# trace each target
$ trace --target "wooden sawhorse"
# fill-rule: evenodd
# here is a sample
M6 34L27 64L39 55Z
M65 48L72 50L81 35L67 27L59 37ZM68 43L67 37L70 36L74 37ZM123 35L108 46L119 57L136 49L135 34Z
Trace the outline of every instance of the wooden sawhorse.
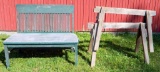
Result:
M97 18L97 20L95 24L89 24L88 26L91 30L91 36L90 43L88 51L90 52L92 51L91 67L95 66L96 56L96 51L98 50L101 36L102 32L102 29L105 28L134 28L138 29L138 31L137 35L135 51L137 52L139 50L139 46L142 41L144 52L144 58L146 63L149 64L148 45L149 47L150 52L154 52L153 44L152 33L152 25L151 27L152 21L152 16L155 16L156 14L156 12L155 11L147 10L130 9L123 8L119 8L103 7L97 6L94 10L94 12L98 13ZM112 23L114 22L110 23L105 23L104 21L105 13L123 14L131 15L135 15L144 16L146 17L146 22L134 23ZM148 44L147 46L147 42L148 40Z

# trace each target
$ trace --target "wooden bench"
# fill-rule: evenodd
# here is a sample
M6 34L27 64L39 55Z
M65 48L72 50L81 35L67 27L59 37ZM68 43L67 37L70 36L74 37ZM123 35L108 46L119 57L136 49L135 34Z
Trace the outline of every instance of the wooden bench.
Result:
M12 35L3 42L4 46L5 56L7 69L10 65L9 60L9 49L12 48L12 49L15 48L39 48L43 47L48 48L64 48L68 47L75 50L75 65L79 64L78 63L78 37L73 33L74 31L74 6L70 5L16 5L17 15L17 34Z
M113 28L124 29L128 28L129 29L131 28L138 29L136 43L135 51L137 52L139 50L139 46L141 42L143 45L144 54L144 58L146 63L149 64L149 61L148 48L150 52L154 52L153 42L152 35L152 16L155 16L156 14L156 12L155 11L147 10L130 9L122 8L103 7L98 6L94 9L94 12L98 13L97 18L97 20L95 24L89 24L89 26L88 26L91 30L91 34L90 45L88 50L89 52L92 51L91 67L94 67L95 66L96 56L96 51L98 50L101 36L102 32L102 29L105 28ZM107 13L118 14L135 15L141 16L145 16L144 19L146 21L142 22L135 23L131 22L130 23L124 22L106 22L105 24L104 20L106 12Z

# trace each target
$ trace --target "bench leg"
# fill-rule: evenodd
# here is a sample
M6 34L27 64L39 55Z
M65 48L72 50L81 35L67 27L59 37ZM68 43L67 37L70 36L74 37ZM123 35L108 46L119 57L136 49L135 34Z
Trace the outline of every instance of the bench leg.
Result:
M9 56L8 49L6 45L4 45L4 51L5 53L6 65L8 69L10 64L9 61Z
M75 45L75 64L77 67L78 63L78 47L79 46Z

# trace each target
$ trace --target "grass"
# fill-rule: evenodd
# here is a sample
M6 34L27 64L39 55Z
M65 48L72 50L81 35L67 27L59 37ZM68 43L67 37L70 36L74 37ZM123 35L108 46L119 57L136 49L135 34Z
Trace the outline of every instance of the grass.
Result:
M84 72L159 72L160 70L160 35L153 35L154 45L155 52L153 53L149 53L150 57L150 64L148 65L144 63L143 53L142 44L140 47L140 51L137 53L134 52L135 43L136 37L136 35L126 33L124 34L118 34L116 35L103 33L101 39L99 50L97 52L96 66L93 68L90 67L91 55L92 54L87 52L87 51L90 39L90 34L88 33L75 33L78 35L79 41L79 51L78 53L79 57L79 62L78 66L74 66L74 52L73 52L69 49L65 50L53 49L15 49L11 52L10 57L10 63L11 65L9 69L7 70L5 66L5 62L3 46L2 42L9 36L2 34L0 36L0 72L9 72L7 71L14 72L77 72L75 71Z

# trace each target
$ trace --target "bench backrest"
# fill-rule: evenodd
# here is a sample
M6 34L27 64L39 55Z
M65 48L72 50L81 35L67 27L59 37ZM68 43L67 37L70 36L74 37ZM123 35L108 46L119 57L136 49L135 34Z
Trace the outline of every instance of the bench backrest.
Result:
M26 32L30 33L31 32L58 32L62 33L69 32L74 32L74 6L72 5L16 5L17 13L17 32Z

